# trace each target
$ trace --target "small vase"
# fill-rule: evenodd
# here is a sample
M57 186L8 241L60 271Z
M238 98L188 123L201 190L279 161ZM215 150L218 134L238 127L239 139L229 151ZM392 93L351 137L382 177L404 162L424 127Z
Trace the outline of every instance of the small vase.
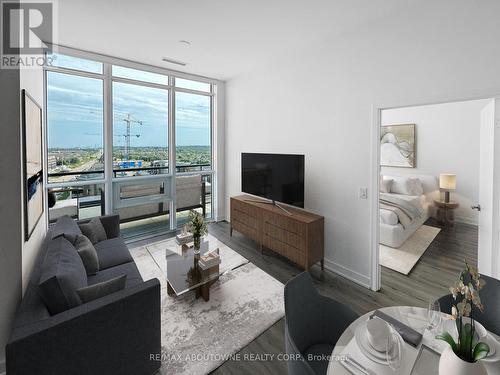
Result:
M439 375L487 375L487 372L483 365L480 361L473 363L468 362L464 361L457 356L449 345L441 355L439 363Z
M198 254L200 253L201 237L199 236L194 236L193 239L194 244L194 248L193 250L194 254Z

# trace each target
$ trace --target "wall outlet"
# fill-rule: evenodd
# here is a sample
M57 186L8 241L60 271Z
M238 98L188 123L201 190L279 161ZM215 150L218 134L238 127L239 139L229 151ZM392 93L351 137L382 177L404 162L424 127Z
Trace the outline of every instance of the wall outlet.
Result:
M358 196L359 199L368 199L368 188L364 187L360 187L359 189Z

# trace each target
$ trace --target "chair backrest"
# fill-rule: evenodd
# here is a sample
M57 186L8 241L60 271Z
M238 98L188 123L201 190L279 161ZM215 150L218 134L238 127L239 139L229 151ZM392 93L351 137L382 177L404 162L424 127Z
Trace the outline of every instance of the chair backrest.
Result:
M322 336L322 332L316 332L319 326L316 318L320 313L315 302L320 297L315 288L311 277L308 272L303 272L292 279L285 285L284 296L286 325L291 339L294 343L298 350L302 352Z
M485 308L483 314L479 311L474 311L474 318L482 324L487 330L496 334L496 335L500 335L500 281L491 277L482 275L481 277L486 281L486 284L480 292L480 297ZM439 300L441 311L447 313L451 313L452 305L456 304L451 294L443 296Z

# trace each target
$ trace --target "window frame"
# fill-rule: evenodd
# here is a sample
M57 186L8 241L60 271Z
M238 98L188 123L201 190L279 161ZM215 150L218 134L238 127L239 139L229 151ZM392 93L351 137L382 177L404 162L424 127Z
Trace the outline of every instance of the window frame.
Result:
M76 57L99 62L103 64L103 74L47 65L44 67L44 116L47 120L47 80L48 72L62 73L103 80L103 96L104 172L104 178L91 180L91 184L103 184L105 197L105 214L112 214L114 198L113 193L115 184L142 179L158 180L159 176L163 176L171 188L170 197L170 231L177 230L176 213L176 198L175 179L176 175L211 175L212 183L212 217L208 220L214 220L218 217L217 206L217 154L216 119L217 86L222 83L215 79L186 73L146 64L66 47L53 45L55 53ZM168 91L168 127L169 169L167 174L146 176L114 177L113 165L113 82L118 82L148 87L164 89ZM211 168L207 170L184 172L177 172L176 164L175 109L175 92L183 92L210 97L210 126ZM112 65L116 65L168 76L168 85L112 76ZM175 87L175 77L210 84L210 92L200 91ZM45 193L51 188L88 185L90 181L83 180L64 183L45 183ZM45 181L48 181L48 125L45 121L45 155L44 175ZM46 215L48 215L48 207L46 207Z

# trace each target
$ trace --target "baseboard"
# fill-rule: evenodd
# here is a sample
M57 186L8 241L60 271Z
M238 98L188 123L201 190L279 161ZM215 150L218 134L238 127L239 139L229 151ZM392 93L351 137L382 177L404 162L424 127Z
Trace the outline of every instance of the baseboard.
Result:
M324 265L326 269L339 275L357 284L370 289L371 281L368 277L339 264L330 260L325 258L324 261Z
M215 220L215 222L229 221L230 220L226 220L226 216L222 215L220 216L218 216Z

